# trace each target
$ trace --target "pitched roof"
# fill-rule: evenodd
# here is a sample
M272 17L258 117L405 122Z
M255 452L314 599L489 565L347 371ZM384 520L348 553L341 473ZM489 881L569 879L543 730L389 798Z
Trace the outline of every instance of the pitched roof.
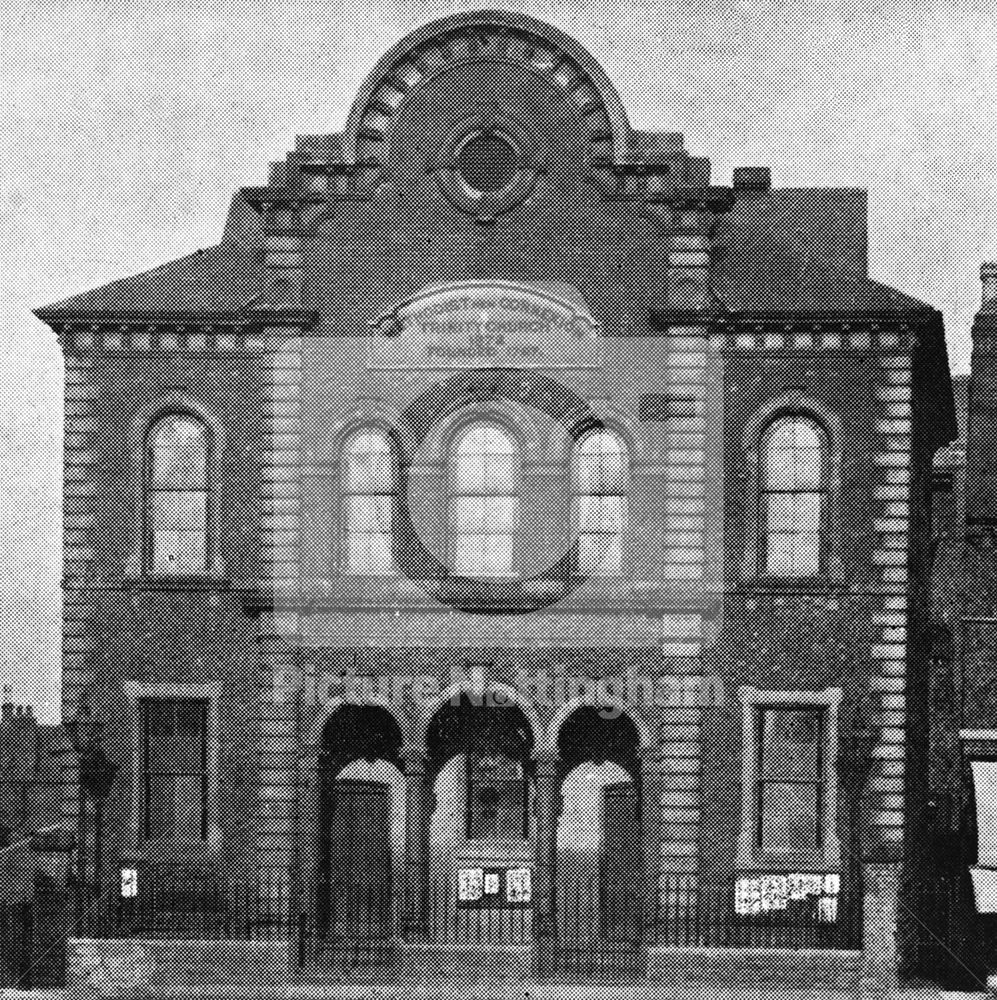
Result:
M712 287L719 304L734 313L761 314L890 314L929 311L930 307L911 297L868 278L867 192L853 188L789 188L739 194L730 212L718 219L714 238L718 251Z
M34 313L44 321L72 318L129 318L185 315L229 315L241 313L259 293L262 272L260 251L235 242L224 242L216 246L196 252L147 271L38 309Z
M783 189L738 199L730 213L719 220L716 235L718 249L712 288L719 307L732 313L748 315L855 314L891 315L931 311L928 305L866 277L866 193L851 189ZM242 317L261 294L263 273L262 219L240 192L233 200L222 243L141 273L36 310L36 315L46 323L78 319L155 319L159 317Z
M929 305L871 279L857 279L832 275L802 276L790 266L780 274L759 275L757 269L747 269L734 273L721 270L714 281L714 293L720 304L731 312L742 314L832 314L890 315L909 313L934 312Z
M35 314L44 321L78 318L137 318L167 316L231 315L241 313L259 294L262 275L261 219L240 191L232 200L221 243L151 269L35 310Z

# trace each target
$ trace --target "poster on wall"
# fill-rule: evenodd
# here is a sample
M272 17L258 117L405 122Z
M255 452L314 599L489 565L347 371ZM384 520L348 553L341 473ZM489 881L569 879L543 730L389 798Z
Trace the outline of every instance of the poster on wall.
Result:
M457 904L459 908L521 908L530 906L532 898L531 870L527 868L503 869L465 868L458 871L458 882Z
M506 893L508 902L513 905L522 905L530 903L532 897L531 874L530 870L525 868L506 871Z
M458 902L464 904L478 903L482 899L484 892L484 871L478 867L469 869L461 869L458 874Z
M836 873L792 873L761 875L737 878L734 888L734 913L740 917L774 916L784 911L787 917L805 922L834 923L838 916L838 899L840 891L840 876Z

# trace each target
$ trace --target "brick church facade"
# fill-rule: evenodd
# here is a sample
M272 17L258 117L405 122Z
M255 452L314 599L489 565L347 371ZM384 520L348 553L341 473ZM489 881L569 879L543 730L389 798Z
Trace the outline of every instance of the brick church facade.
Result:
M413 33L384 56L360 90L341 134L302 137L264 185L238 191L219 245L38 311L63 345L66 371L63 716L86 707L103 722L103 745L119 770L105 807L99 883L115 894L122 871L175 922L206 896L286 914L307 965L434 971L465 960L490 973L664 975L695 952L769 948L780 968L857 983L889 983L902 964L897 901L929 828L930 581L933 454L958 436L940 313L868 278L865 192L848 189L775 189L766 169L737 169L731 188L711 185L709 161L686 152L681 135L635 131L601 66L570 37L521 15L491 13L450 17Z

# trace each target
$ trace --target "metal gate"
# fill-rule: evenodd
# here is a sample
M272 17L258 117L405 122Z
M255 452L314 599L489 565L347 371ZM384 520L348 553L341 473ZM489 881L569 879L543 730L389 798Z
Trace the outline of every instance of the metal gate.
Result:
M600 850L591 859L591 866L579 872L565 872L565 879L559 876L557 893L558 933L556 963L560 974L602 978L629 978L642 976L646 966L641 929L641 897L637 890L642 870L638 792L630 781L605 786L602 790Z

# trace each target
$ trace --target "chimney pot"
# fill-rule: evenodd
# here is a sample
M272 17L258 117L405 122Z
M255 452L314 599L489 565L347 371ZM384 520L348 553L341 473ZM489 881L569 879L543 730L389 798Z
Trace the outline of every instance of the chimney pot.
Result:
M980 271L980 275L982 286L982 303L987 304L997 300L997 262L986 262L981 265Z
M767 167L738 167L733 170L733 186L735 191L746 192L768 192L771 188L771 169Z

